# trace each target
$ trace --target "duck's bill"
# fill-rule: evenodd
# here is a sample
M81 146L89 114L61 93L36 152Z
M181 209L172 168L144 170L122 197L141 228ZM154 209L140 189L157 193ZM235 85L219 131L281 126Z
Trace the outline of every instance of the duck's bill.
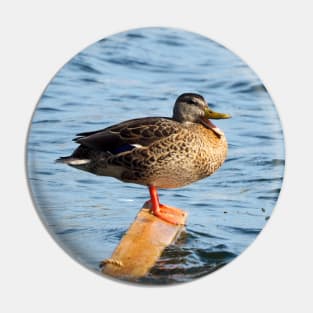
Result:
M223 136L224 134L222 130L221 130L209 120L212 119L226 119L231 117L232 116L228 114L215 112L208 108L205 112L205 116L202 118L201 119L201 123L206 127L210 129L215 132L218 136Z
M205 110L205 118L210 119L226 119L231 118L231 115L230 114L215 112L208 108L206 109Z

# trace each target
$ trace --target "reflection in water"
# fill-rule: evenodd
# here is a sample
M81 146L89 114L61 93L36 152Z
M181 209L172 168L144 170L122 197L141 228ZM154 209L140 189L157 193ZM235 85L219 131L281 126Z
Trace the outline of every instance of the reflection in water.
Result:
M189 219L186 231L175 245L170 246L148 276L140 281L147 283L166 283L187 281L211 272L225 265L242 252L255 238L264 226L272 211L280 191L284 167L283 136L277 113L265 88L256 76L238 57L218 44L195 34L172 29L150 28L123 33L100 41L81 52L62 68L51 82L40 100L31 125L28 148L28 161L29 179L37 208L44 222L60 244L80 262L97 271L99 262L109 256L149 195L145 187L129 184L124 184L112 178L100 177L53 163L58 157L69 154L76 146L71 140L76 133L102 128L132 118L147 116L171 116L173 105L178 95L185 92L195 92L203 95L213 108L233 114L233 119L215 122L224 131L229 141L229 156L222 168L213 176L181 189L159 191L163 202L177 206L189 212Z

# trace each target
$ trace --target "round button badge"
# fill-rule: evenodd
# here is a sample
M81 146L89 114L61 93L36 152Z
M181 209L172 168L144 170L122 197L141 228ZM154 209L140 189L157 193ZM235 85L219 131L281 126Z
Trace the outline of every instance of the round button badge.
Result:
M83 265L105 277L138 284L161 285L188 282L213 272L227 264L242 253L255 239L268 221L278 198L284 173L284 139L279 117L270 95L257 75L239 57L223 46L203 36L179 29L154 27L131 30L105 38L84 49L63 66L50 82L39 100L30 125L27 148L27 173L34 204L42 221L54 238L67 253Z

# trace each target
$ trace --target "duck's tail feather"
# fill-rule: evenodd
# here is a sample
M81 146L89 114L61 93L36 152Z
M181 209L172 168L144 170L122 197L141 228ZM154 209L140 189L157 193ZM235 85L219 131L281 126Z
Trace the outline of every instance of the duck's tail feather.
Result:
M66 156L68 157L61 157L54 161L57 163L61 163L71 165L83 165L89 163L90 163L90 159L83 159L77 158L70 156Z

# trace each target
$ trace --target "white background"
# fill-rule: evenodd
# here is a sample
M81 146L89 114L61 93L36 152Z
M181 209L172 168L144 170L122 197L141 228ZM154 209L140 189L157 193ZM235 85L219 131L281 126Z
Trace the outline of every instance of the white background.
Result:
M125 1L69 1L11 1L1 1L0 10L0 39L1 169L1 222L0 312L7 312L119 312L123 310L138 312L158 312L171 310L177 312L274 312L313 312L312 295L313 270L312 243L312 157L312 69L312 35L313 23L311 1L195 1ZM46 85L63 64L88 45L106 36L125 30L145 26L173 26L200 33L223 44L241 57L254 69L269 90L280 114L285 133L287 158L285 178L281 195L272 217L260 236L240 257L224 268L206 277L187 284L170 287L152 288L131 286L105 279L87 270L75 262L59 248L44 228L35 212L27 187L24 166L24 152L27 129L35 106Z

